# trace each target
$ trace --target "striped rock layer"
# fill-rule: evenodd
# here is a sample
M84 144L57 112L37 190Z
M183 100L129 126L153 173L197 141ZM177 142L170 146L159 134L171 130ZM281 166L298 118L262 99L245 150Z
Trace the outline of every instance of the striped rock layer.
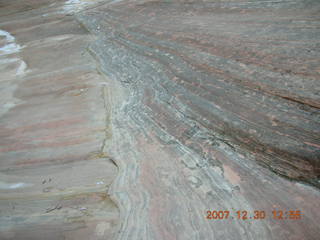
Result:
M238 1L113 1L79 15L79 19L86 28L98 37L90 46L90 51L100 64L101 70L108 76L111 90L110 103L112 136L106 144L106 149L119 168L119 174L110 192L120 208L121 222L119 239L317 239L320 232L318 225L319 187L320 126L319 115L320 70L319 66L320 6L319 1ZM233 219L214 221L206 220L206 210L265 210L270 215L263 221L238 221ZM271 211L275 209L300 209L303 213L303 219L298 221L278 221L271 218Z

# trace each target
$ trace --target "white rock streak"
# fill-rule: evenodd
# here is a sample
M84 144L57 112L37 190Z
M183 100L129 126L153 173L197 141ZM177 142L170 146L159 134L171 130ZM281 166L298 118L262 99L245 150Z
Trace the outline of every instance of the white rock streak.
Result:
M66 13L71 13L79 11L83 9L87 6L94 3L94 1L82 0L69 0L64 3L63 11Z
M0 182L0 189L4 189L2 190L9 189L7 190L12 189L14 189L26 187L31 186L31 184L24 183L18 182L20 183L10 183Z
M19 77L23 76L26 72L27 68L27 64L22 59L19 55L19 53L23 47L16 42L15 37L8 32L0 29L0 70L2 78L3 83L2 84L3 88L0 89L0 95L2 99L2 103L0 106L0 116L4 115L11 109L15 107L20 101L20 100L14 97L13 94L16 88L16 81L10 81L15 80ZM1 182L0 187L1 189Z
M15 42L15 38L8 32L0 29L0 62L1 68L5 68L9 66L7 65L12 65L16 66L16 70L15 75L22 75L24 74L27 67L26 63L21 59L16 57L12 57L11 55L15 53L19 53L20 51L23 47Z

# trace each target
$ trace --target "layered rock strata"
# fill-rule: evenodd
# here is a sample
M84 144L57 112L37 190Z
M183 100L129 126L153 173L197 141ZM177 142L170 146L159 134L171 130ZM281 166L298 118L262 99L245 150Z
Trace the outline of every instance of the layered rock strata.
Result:
M103 150L104 143L109 134L108 116L105 107L106 92L105 77L99 73L94 60L86 50L88 44L94 39L79 23L72 14L80 10L84 5L64 1L36 0L14 0L10 1L0 1L0 171L0 239L28 240L93 239L114 239L118 229L119 210L106 192L117 173L117 168Z
M2 72L0 79L0 239L119 239L123 240L184 239L299 239L316 240L320 234L319 168L320 123L319 118L319 56L319 16L320 4L315 0L246 1L242 0L205 1L183 0L162 1L130 0L91 1L87 0L14 1L0 3L0 68ZM230 211L230 218L211 220L206 219L208 210ZM252 219L255 210L266 212L266 219ZM248 220L238 219L236 211L248 211ZM289 219L289 211L301 211L300 219ZM273 218L273 210L285 212L282 220Z
M80 21L99 38L90 46L90 50L100 63L102 71L110 78L111 95L112 138L107 141L107 151L119 167L120 171L111 193L120 208L122 223L118 239L316 239L320 231L317 223L320 217L316 210L319 206L319 117L319 56L319 3L315 1L114 1L79 16ZM270 217L263 221L207 221L206 210L235 210L264 210L270 214L273 209L300 209L303 213L303 219L298 221L276 221Z

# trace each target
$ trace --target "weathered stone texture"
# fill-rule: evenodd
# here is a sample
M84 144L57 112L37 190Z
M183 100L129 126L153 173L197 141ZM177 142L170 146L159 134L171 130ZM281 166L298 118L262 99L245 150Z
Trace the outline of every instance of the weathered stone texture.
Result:
M317 239L319 234L318 222L320 217L316 211L319 201L319 127L319 79L320 75L319 62L319 3L315 1L116 1L80 15L79 20L99 38L90 46L90 50L100 63L102 70L111 79L114 93L112 99L112 137L106 146L119 167L120 172L111 192L120 207L122 223L119 239ZM264 221L209 221L205 219L206 210L247 210L262 209L270 212L278 208L289 209L302 209L305 217L300 221L276 221L270 218ZM300 180L316 187L301 184Z

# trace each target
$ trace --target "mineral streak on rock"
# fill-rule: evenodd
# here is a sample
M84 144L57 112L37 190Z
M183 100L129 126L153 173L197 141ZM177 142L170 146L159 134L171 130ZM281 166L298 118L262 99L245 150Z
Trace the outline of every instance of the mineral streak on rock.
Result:
M110 85L113 89L110 98L112 121L112 138L107 140L106 148L119 167L120 172L110 192L120 208L122 225L119 234L120 239L317 239L320 233L319 222L319 165L320 147L319 96L320 20L319 16L320 2L296 0L280 1L240 1L111 1L97 8L80 14L78 19L99 38L90 45L90 50L99 62L102 70L111 79ZM300 209L303 213L303 221L274 221L271 216L263 221L207 221L205 215L207 210L264 210L271 214L272 209Z

